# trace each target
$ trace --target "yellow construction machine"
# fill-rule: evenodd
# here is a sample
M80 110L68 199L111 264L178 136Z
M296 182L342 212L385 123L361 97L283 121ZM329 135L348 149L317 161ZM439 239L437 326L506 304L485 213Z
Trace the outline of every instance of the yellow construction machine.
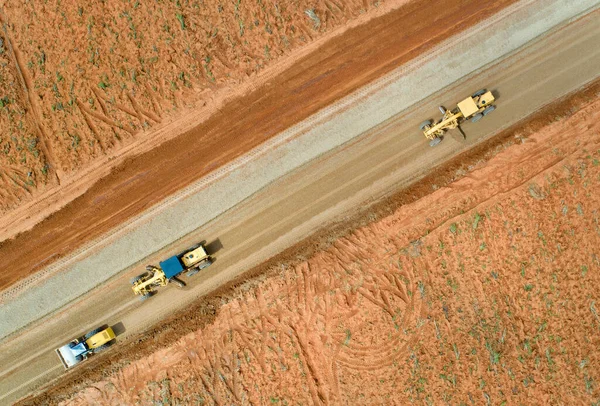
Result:
M212 264L213 260L207 253L202 242L177 255L171 257L159 263L159 266L150 265L146 267L146 272L131 279L132 288L135 295L139 295L141 300L145 300L153 295L158 287L165 286L171 282L182 288L186 284L177 277L185 272L188 277L193 275Z
M465 120L469 120L474 123L495 110L495 106L491 104L496 100L491 92L485 89L481 89L469 97L458 103L457 107L451 110L447 110L442 106L438 107L443 115L440 121L434 124L431 120L427 120L420 124L420 128L427 139L430 140L429 145L433 147L437 145L441 142L446 131L452 129L458 129L464 137L460 124Z
M68 369L85 360L88 356L102 351L114 344L116 340L116 336L111 327L104 325L89 332L83 336L75 339L61 347L55 350L65 369Z

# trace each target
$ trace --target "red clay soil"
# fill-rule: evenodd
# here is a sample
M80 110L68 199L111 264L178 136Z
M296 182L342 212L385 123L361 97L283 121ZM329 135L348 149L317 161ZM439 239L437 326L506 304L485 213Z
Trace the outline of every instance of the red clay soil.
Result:
M75 7L60 0L46 0L42 3L0 0L0 127L3 131L0 142L0 215L11 213L33 201L43 199L51 191L62 189L87 168L107 162L103 158L131 151L131 146L159 136L157 130L174 119L181 124L184 113L214 111L213 103L227 90L236 92L249 78L282 60L290 64L299 49L304 53L319 39L324 38L404 4L410 0L388 0L371 4L367 1L298 0L293 2L253 1L200 2L188 0L172 2L134 2L91 0ZM63 194L62 205L73 199ZM169 131L169 136L176 137L182 131ZM2 238L10 238L32 225ZM202 122L196 115L192 127Z
M83 195L29 231L0 245L0 268L12 270L0 274L0 290L5 288L106 232L110 229L242 154L278 133L360 87L374 80L429 49L441 41L489 17L514 1L510 0L491 2L447 0L442 3L432 0L420 0L409 4L353 29L327 43L258 90L227 105L217 114L193 130L165 143L152 151L133 158L93 186Z
M27 113L27 103L24 95L15 84L19 83L19 72L11 62L11 49L0 32L0 213L7 207L18 205L24 197L30 197L34 188L40 183L46 183L45 166L46 157L43 147L36 136L36 125L31 115Z
M464 177L336 241L326 249L293 266L272 268L269 276L237 290L209 325L183 336L170 345L127 364L97 381L84 384L58 398L46 398L49 404L79 405L148 404L282 405L303 404L494 404L594 404L600 394L600 358L599 354L600 300L597 287L600 282L600 194L600 98L596 100L569 118L554 122L500 153Z

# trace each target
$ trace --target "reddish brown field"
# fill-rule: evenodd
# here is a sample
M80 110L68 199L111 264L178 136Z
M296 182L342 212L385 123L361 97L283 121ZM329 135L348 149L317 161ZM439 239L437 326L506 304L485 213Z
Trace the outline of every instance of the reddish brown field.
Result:
M81 7L69 7L55 0L47 4L6 2L0 16L8 33L6 42L14 45L20 68L24 75L21 103L30 103L31 108L22 107L39 142L39 158L29 166L15 168L25 174L32 171L54 194L14 216L12 212L0 218L0 228L7 232L22 226L33 227L40 212L55 213L36 227L0 244L0 269L19 261L20 268L0 274L0 290L5 288L90 241L315 112L430 49L451 34L458 33L501 10L515 0L492 2L446 0L443 7L433 0L416 0L382 14L379 2L353 1L341 3L336 1L277 3L206 3L198 8L188 1L162 3L90 1ZM147 152L125 160L107 176L99 180L100 169L83 177L78 174L98 156L152 136L143 130L184 111L197 114L217 102L211 99L220 89L237 86L278 58L292 58L307 42L310 49L285 70L274 70L268 81L252 91L228 102L199 126ZM361 18L366 9L365 19L376 15L368 24L359 25L323 43L310 42L332 29ZM19 187L14 189L15 199L6 209L35 198ZM317 27L305 11L313 8L322 23ZM62 188L70 178L80 185L69 192ZM437 10L433 26L431 9ZM84 189L87 193L73 201ZM406 2L396 0L395 7ZM61 178L63 185L54 188Z
M113 1L92 1L76 5L53 0L42 2L0 2L0 62L1 128L7 131L2 140L1 180L4 186L0 199L0 212L5 212L27 200L32 191L43 185L56 185L95 159L134 141L149 129L177 112L201 108L214 98L216 90L241 83L277 60L379 5L368 1L268 2L260 0L253 2L234 1L205 3L186 0L171 2Z
M28 113L26 94L22 91L22 81L17 68L11 59L11 50L8 43L0 31L0 213L11 207L17 206L24 200L30 199L38 187L49 182L48 174L49 168L47 164L47 149L41 142L38 132L37 124L34 117Z
M81 386L64 404L277 404L284 405L299 404L591 404L598 400L600 374L599 341L600 227L600 98L577 113L547 126L502 151L487 162L482 162L464 177L334 242L325 250L294 266L271 269L270 276L238 288L234 298L221 306L214 322L177 340L174 344L130 363L100 381Z

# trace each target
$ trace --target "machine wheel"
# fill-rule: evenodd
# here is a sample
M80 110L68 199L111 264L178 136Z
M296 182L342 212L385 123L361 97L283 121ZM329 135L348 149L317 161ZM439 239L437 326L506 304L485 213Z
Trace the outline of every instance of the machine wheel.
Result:
M442 142L443 138L441 137L437 137L431 140L430 139L429 146L432 147L433 147L437 145Z
M199 265L197 269L200 270L207 268L208 266L212 265L213 261L210 258L204 261Z
M473 93L472 97L474 98L482 95L486 93L487 91L487 89L481 89L477 91L478 92Z
M478 122L483 116L483 114L481 113L477 113L469 120L473 123L474 123Z
M424 128L432 125L432 121L431 120L427 120L423 122L422 122L419 127L421 131L424 131Z
M186 277L190 277L198 273L199 271L199 269L197 268L193 268L193 269L189 271L186 273Z
M147 293L142 295L140 298L141 301L145 301L146 300L152 296L153 296L154 292L149 292Z
M144 274L140 275L139 275L131 278L130 281L131 285L134 285L135 283L143 278Z
M102 331L108 327L105 325L100 327L99 327L89 332L84 336L85 340L89 339L90 338L96 334Z
M179 288L183 288L186 286L185 282L184 282L175 276L168 281L172 283L173 283L179 287Z
M490 113L496 109L497 108L493 105L490 105L485 108L482 113L484 117Z

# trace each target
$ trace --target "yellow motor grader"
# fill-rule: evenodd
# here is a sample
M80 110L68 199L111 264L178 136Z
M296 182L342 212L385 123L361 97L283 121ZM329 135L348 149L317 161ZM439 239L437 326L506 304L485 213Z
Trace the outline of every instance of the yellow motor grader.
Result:
M146 300L154 294L156 288L166 285L171 282L183 288L186 284L177 277L184 273L189 277L212 264L213 260L207 253L202 242L177 255L171 257L159 263L159 266L149 265L146 268L146 272L131 279L131 283L134 294L139 295L141 300Z
M443 116L435 125L431 120L427 120L420 124L420 129L428 140L430 140L429 145L432 147L437 145L441 142L446 131L452 129L458 129L461 133L463 137L465 136L460 127L461 122L465 120L469 120L474 123L495 110L495 106L491 104L496 100L491 92L485 89L481 89L469 97L458 103L456 108L447 111L442 105L439 108Z

